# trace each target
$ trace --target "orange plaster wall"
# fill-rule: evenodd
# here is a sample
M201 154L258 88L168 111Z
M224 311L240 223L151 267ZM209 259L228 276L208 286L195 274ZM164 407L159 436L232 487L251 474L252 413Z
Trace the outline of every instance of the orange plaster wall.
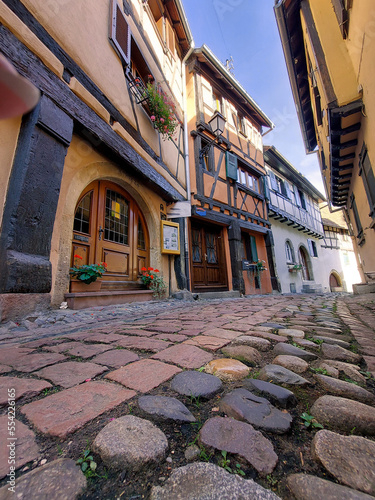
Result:
M233 290L233 282L231 269L230 252L228 234L227 228L224 228L223 233L224 245L226 260L227 275L228 283L228 290L231 291Z
M254 232L248 232L256 238L257 251L258 255L258 259L265 261L265 266L267 270L261 272L261 289L255 288L254 279L251 272L250 274L250 280L249 278L248 271L243 271L243 277L245 285L245 291L246 295L251 295L272 293L271 277L270 276L266 247L263 235L260 235Z

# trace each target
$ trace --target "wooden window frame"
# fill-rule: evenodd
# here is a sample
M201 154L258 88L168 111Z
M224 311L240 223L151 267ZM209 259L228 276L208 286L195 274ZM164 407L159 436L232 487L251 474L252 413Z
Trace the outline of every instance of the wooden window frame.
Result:
M118 55L122 61L126 65L130 65L131 57L131 30L124 13L117 0L111 0L110 7L110 14L109 39L111 44ZM126 39L126 48L122 45L118 35L121 28L120 23L124 23L122 27L126 27L127 31L124 36ZM121 20L119 22L119 15Z
M331 0L332 5L337 18L337 19L343 39L347 39L349 28L349 16L348 12L351 2L347 0Z
M375 219L375 180L373 168L370 161L367 147L364 142L359 156L359 176L361 176L364 186L370 210L369 216L373 219Z

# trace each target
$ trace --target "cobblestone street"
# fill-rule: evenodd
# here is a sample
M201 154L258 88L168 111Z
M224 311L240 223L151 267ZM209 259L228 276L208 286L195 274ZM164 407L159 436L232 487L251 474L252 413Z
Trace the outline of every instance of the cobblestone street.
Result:
M375 498L375 296L294 294L192 302L170 300L82 310L54 310L0 326L0 400L1 404L0 499L13 498L10 490L9 439L15 437L16 493L27 492L27 499L54 498L150 498L154 499L225 498L341 498ZM15 400L15 435L8 435L12 404ZM84 475L75 463L80 457L88 467Z

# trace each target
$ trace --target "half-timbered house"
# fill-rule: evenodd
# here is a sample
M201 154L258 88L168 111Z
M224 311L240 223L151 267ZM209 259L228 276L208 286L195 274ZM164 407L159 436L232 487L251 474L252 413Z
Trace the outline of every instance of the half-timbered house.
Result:
M196 293L227 291L234 291L250 294L272 292L268 254L271 247L271 235L264 195L263 180L264 171L262 136L264 130L273 127L272 123L241 85L206 46L195 50L188 61L187 78L188 120L192 210L190 222L190 270L191 290Z
M94 3L90 1L0 0L0 49L20 74L32 82L41 91L41 98L34 110L23 117L0 122L2 160L0 178L0 219L2 236L0 243L0 305L5 316L18 307L22 312L69 299L71 308L152 298L150 292L139 287L141 267L157 267L174 290L184 278L184 259L177 256L175 263L161 252L161 220L166 218L167 204L187 199L188 178L185 162L184 125L185 59L189 54L192 37L180 0L106 0ZM69 268L74 264L91 264L105 261L107 268L100 293L69 294ZM170 137L152 113L147 84L152 84L158 95L172 106L175 129Z

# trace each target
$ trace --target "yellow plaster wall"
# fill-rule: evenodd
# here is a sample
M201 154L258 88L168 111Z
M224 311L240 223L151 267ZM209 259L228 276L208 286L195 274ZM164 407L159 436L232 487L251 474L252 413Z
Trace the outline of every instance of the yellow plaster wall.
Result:
M14 119L2 120L0 122L0 155L1 159L0 176L0 227L3 216L3 213L7 190L8 190L8 183L14 159L21 122L21 118L12 118Z
M89 143L74 135L66 157L59 199L52 238L50 259L52 264L52 278L53 286L51 294L53 304L61 303L68 288L73 223L75 208L82 192L87 185L96 180L103 179L109 180L121 186L135 199L145 218L150 238L150 260L151 266L160 269L166 278L168 274L168 258L160 254L160 205L164 200L130 176L117 165L109 161L93 149Z

